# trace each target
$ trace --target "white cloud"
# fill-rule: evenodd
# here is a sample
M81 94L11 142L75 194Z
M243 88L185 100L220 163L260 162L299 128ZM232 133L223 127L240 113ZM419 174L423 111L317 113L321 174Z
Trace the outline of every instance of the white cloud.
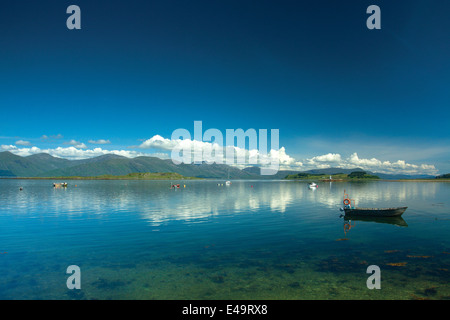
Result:
M109 144L111 143L110 140L98 139L100 140L89 140L88 142L92 144Z
M1 145L0 148L2 151L12 151L17 149L18 148L14 145Z
M430 171L436 170L436 169L434 165L422 164L421 163L420 168L423 170L432 170Z
M356 152L346 158L342 158L342 156L338 154L329 154L321 156L318 156L305 160L310 169L333 167L349 169L356 168L360 168L364 170L381 173L397 173L414 175L415 174L426 174L435 175L438 171L434 165L424 164L419 165L408 163L403 160L398 160L394 162L388 161L382 161L376 158L364 159L366 158L360 158Z
M28 146L32 144L28 141L20 140L19 140L14 143L17 145L24 146Z
M86 149L87 149L87 146L85 144L72 139L73 140L71 140L67 142L64 143L67 144L74 146L75 148Z
M342 161L341 156L342 155L338 154L329 153L327 154L313 157L313 158L306 159L305 162L308 166L310 166L318 168L329 168L331 165L331 163L339 163Z
M302 162L295 159L287 154L285 149L286 148L282 147L278 150L271 150L268 155L268 159L265 161L270 161L269 159L272 158L278 158L279 160L280 165L280 169L288 169L301 170L303 166Z
M170 150L181 143L183 143L181 139L177 140L172 140L164 138L160 135L156 135L151 138L147 140L146 140L138 147L144 149L153 148L166 150ZM186 141L190 141L192 140L188 140Z
M369 171L383 173L420 174L426 174L435 175L438 171L434 165L428 164L420 164L420 165L409 163L403 160L397 160L393 162L386 160L383 161L376 158L360 158L356 152L345 158L341 154L335 153L328 153L301 160L296 159L286 153L285 147L282 147L277 150L272 150L267 154L263 153L258 150L247 150L232 146L228 146L222 149L224 157L227 151L234 151L237 157L242 157L247 160L253 157L258 159L258 163L269 163L271 159L278 159L280 169L301 170L319 169L335 167L348 169L359 168ZM207 142L185 139L172 140L156 135L140 144L139 148L151 148L165 150L171 150L175 148L186 150L191 150L191 157L195 157L195 152L200 155L206 151L219 150L221 146ZM247 165L251 165L255 163L247 163ZM226 163L224 158L222 163Z
M145 149L151 148L169 151L176 150L190 150L190 155L186 156L187 161L192 163L196 159L203 161L237 165L242 167L259 164L265 165L272 164L278 159L280 168L287 169L294 167L301 167L302 163L296 160L287 154L283 146L278 150L271 149L269 152L262 152L256 149L248 150L233 146L222 146L216 143L207 142L188 139L168 139L156 134L151 138L144 141L139 147ZM227 154L231 158L233 162L227 160Z
M378 167L382 165L382 162L379 160L374 158L370 159L360 159L355 151L348 159L347 157L347 164L350 165L365 167Z
M50 136L43 134L45 135L40 136L42 137L40 138L45 140L48 139L62 139L63 137L64 136L60 134L54 135L50 135Z
M30 148L19 148L13 145L1 145L0 148L3 151L9 151L17 155L22 156L28 156L39 153L47 153L55 157L64 158L74 160L85 159L99 156L107 154L113 154L120 155L125 157L132 158L140 156L164 156L164 154L158 154L156 155L127 150L107 150L100 148L89 149L85 150L77 148L73 146L67 147L59 147L52 149L41 149L34 146Z

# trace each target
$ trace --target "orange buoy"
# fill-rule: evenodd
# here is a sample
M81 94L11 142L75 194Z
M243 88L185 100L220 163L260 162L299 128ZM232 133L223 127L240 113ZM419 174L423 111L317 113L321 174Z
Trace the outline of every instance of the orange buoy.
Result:
M350 205L351 202L350 199L346 198L346 200L345 198L343 202L344 204L345 205Z

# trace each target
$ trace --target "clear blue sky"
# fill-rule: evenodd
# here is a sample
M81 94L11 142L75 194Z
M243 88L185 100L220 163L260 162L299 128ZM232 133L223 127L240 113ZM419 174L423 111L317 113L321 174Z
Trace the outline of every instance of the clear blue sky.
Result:
M280 129L280 143L292 157L303 159L330 153L338 153L345 157L355 152L362 158L390 161L404 160L408 163L434 165L442 173L449 171L450 67L450 1L245 1L195 1L110 1L18 1L3 2L0 8L0 145L15 145L20 140L29 147L52 148L68 146L71 140L84 143L88 149L98 147L87 141L102 139L112 142L101 148L128 149L155 135L170 138L172 131L178 128L193 130L193 120L202 120L204 128ZM381 7L381 30L368 30L366 9L371 3ZM68 30L66 8L74 3L81 8L81 30ZM41 139L43 135L51 136L61 134L62 139Z

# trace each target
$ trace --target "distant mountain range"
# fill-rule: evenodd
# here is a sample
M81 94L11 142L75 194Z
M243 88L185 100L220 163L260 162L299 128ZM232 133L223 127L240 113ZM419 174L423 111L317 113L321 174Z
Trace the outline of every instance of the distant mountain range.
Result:
M281 170L276 174L271 176L261 176L259 167L249 167L242 169L223 164L184 164L176 165L170 160L144 156L131 158L110 154L83 160L72 160L57 158L45 153L22 157L6 151L0 153L0 177L63 177L78 176L82 177L106 175L125 175L140 172L171 172L180 174L187 177L192 177L218 179L284 179L287 175L302 172L324 174L334 174L341 173L348 174L355 171L365 171L360 168L349 169L333 168L303 171ZM434 176L420 175L411 176L400 174L396 175L371 172L366 172L378 176L382 179L436 178Z

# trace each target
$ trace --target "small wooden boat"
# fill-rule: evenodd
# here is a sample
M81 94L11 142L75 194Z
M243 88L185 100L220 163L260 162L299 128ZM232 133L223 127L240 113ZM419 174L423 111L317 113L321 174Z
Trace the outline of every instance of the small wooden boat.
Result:
M344 189L344 201L343 199L344 208L341 210L345 212L345 216L349 216L372 217L399 217L406 211L407 207L378 208L363 208L355 206L355 200L349 198L347 193L346 194Z
M360 216L383 217L398 217L402 215L408 207L383 208L358 208L360 207L346 208L344 207L345 216Z

